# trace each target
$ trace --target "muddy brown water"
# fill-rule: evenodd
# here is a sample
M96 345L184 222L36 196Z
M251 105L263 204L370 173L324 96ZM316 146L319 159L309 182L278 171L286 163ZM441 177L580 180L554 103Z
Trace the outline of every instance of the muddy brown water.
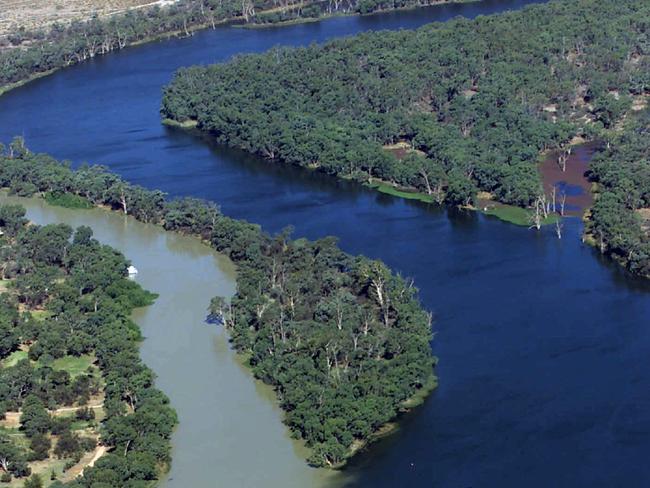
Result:
M85 225L92 228L96 239L121 251L139 270L136 280L146 289L158 293L159 297L152 306L136 310L133 316L145 336L141 349L143 359L157 374L156 383L170 398L179 415L180 424L173 437L172 468L160 486L167 488L212 487L244 487L267 486L276 487L335 486L337 474L311 468L304 462L305 448L290 439L272 390L267 386L255 381L229 346L223 328L205 323L206 309L214 295L231 296L235 290L235 268L230 261L196 239L165 231L157 226L144 224L115 212L100 209L73 210L50 206L42 200L11 197L1 193L0 203L13 202L26 206L28 219L38 224L66 223L74 227ZM201 467L195 465L198 458L205 462Z
M583 212L593 204L593 196L591 190L591 185L586 176L590 161L597 148L596 142L572 146L572 152L567 159L565 172L558 163L559 152L550 152L539 167L542 175L545 193L550 196L555 186L556 189L556 199L558 211L561 194L566 193L565 215L582 216Z

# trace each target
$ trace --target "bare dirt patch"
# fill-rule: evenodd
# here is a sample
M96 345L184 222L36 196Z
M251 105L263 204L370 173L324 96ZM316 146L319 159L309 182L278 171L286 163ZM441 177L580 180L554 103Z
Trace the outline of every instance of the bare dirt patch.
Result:
M643 95L639 95L634 97L632 103L631 109L634 111L640 111L645 109L648 105L648 100L650 97L650 95L645 94Z
M650 208L642 208L637 210L637 214L641 217L642 222L641 225L646 234L650 236Z
M0 37L16 33L22 28L29 31L51 25L55 23L66 24L76 20L86 20L95 15L103 16L110 15L131 9L149 6L171 4L176 0L42 0L1 0L0 5Z
M401 160L405 158L409 153L417 153L423 155L425 154L421 151L413 148L409 143L404 141L401 141L391 145L387 145L383 146L384 150L394 156L396 159Z
M67 482L71 481L77 477L82 475L85 469L93 466L97 460L108 452L108 447L100 445L96 447L94 451L85 454L77 464L65 472L62 481Z

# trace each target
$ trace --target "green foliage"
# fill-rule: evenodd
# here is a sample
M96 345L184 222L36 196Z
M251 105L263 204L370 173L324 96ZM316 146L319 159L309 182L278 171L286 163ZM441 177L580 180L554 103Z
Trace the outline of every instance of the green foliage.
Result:
M552 2L507 14L433 24L411 31L370 33L303 48L276 48L264 54L241 56L226 64L180 69L163 94L162 116L180 122L191 120L220 141L268 158L346 178L383 181L382 189L410 190L456 205L472 205L477 190L491 192L500 202L527 208L543 192L537 167L540 151L562 147L575 133L616 126L630 106L630 96L648 91L649 58L644 53L650 9L648 2L583 0L572 2ZM418 151L398 160L381 148L399 141ZM375 2L360 3L362 11Z
M420 201L426 203L431 203L435 200L431 196L426 194L410 191L403 191L396 188L390 185L385 184L381 183L369 183L368 187L375 189L379 192L398 197L406 199L415 200Z
M0 358L5 359L16 349L19 344L19 334L18 327L20 318L17 307L13 300L7 295L0 295ZM12 361L7 361L3 365L10 365Z
M4 88L26 81L32 77L116 51L137 43L163 36L189 35L192 30L208 27L224 21L232 21L259 24L269 24L307 18L316 18L324 14L332 14L351 11L361 13L411 6L429 5L440 0L352 0L348 2L311 0L287 0L279 6L275 0L180 0L171 5L161 8L157 7L133 10L124 14L112 15L106 18L95 17L85 22L76 21L66 26L58 23L49 28L32 31L19 30L8 37L10 46L0 46L0 95ZM26 182L20 194L29 195L34 194L34 187Z
M287 240L285 235L280 235L263 252L269 274L245 267L240 271L237 294L232 301L233 314L228 321L234 346L248 355L254 375L277 388L288 425L313 448L312 463L319 466L333 466L345 461L355 440L364 441L384 423L395 416L401 404L419 391L431 379L433 363L429 343L431 337L430 318L419 306L414 289L402 279L392 274L382 263L348 256L337 249L332 238L312 242Z
M169 462L170 435L178 420L166 397L153 386L153 374L140 360L138 346L140 332L129 316L135 307L150 304L155 297L126 278L127 259L115 250L96 241L87 226L74 230L65 225L28 226L22 218L24 211L0 205L0 216L16 216L0 222L6 237L0 262L14 283L10 294L0 295L0 345L4 358L21 343L30 345L28 354L5 361L0 371L0 403L3 407L21 411L21 429L30 440L29 460L46 460L51 444L48 433L59 436L54 449L55 456L77 462L85 452L95 449L96 440L78 435L71 430L73 420L92 421L96 413L90 408L80 408L72 418L50 417L48 410L64 405L86 404L91 396L99 393L104 382L106 420L101 433L108 438L111 431L132 428L133 437L120 447L127 457L140 460L147 468L130 469L116 477L113 487L133 486L156 479L160 468ZM30 474L21 446L7 438L0 438L0 466L19 478ZM32 174L33 180L52 187L55 181L71 183L72 173L62 176L59 164L40 165L39 158L24 150L21 157L32 162L38 169ZM32 313L18 314L18 301L29 308L36 305L48 307L37 321ZM16 170L16 156L0 160L0 172ZM151 209L150 202L143 202L142 216ZM27 483L39 483L31 478Z
M29 438L39 434L43 434L49 431L50 427L50 416L41 400L36 395L32 394L25 398L22 406L22 410L20 418L21 428Z
M18 477L28 476L31 472L30 468L27 465L25 454L22 448L14 443L6 433L0 433L0 468L6 473Z
M18 231L22 229L27 222L25 218L26 213L24 208L18 205L5 205L0 208L0 227L2 227L3 231L10 236L15 236Z
M49 451L51 447L51 442L50 438L46 434L38 433L31 437L30 442L30 448L32 452L29 456L29 461L35 461L44 460L49 457Z
M25 481L24 485L24 488L43 488L44 485L40 476L36 474L33 474L29 479Z
M208 240L217 251L227 254L238 266L237 292L229 304L224 299L214 299L208 312L222 316L231 333L233 346L249 358L253 374L276 388L289 427L315 450L309 461L317 465L337 465L349 457L355 441L364 442L399 411L401 405L430 385L433 372L431 349L431 316L421 309L414 286L393 273L382 263L342 253L333 237L313 241L289 239L290 229L274 237L262 232L258 226L224 217L215 205L191 198L166 202L161 193L133 186L99 167L84 167L76 172L43 155L30 154L0 159L0 183L10 187L26 178L41 187L61 187L92 201L161 225L168 229L195 235ZM66 257L60 264L67 275L64 283L58 283L56 296L49 298L48 307L56 316L65 313L80 323L73 337L56 330L56 320L46 319L51 334L39 332L29 354L61 357L89 348L94 351L106 384L104 408L108 419L102 424L102 443L127 456L109 454L84 473L84 487L103 482L124 487L123 473L135 472L130 464L137 463L139 476L148 477L154 464L169 462L169 439L177 418L163 395L153 388L153 373L141 364L134 342L140 337L128 321L114 310L130 309L151 297L139 295L123 278L126 261L92 240L87 229L80 229L65 243ZM79 312L105 318L112 327L98 327L78 319ZM20 368L26 382L32 374L27 363ZM38 258L60 263L49 255L53 250ZM70 315L71 303L81 308Z
M631 272L650 277L650 222L643 223L636 211L641 208L650 209L650 113L647 109L627 121L621 133L616 134L605 149L593 159L591 166L591 177L598 185L598 194L587 223L586 231L603 253L610 254L625 265Z
M485 211L481 210L485 214L494 216L506 222L521 226L530 226L532 222L531 218L533 213L529 210L518 207L506 205L498 205L492 207ZM541 221L542 225L547 225L554 224L559 217L554 214Z
M54 450L54 454L59 458L79 458L82 451L79 436L71 431L69 430L64 430L60 435Z
M92 203L86 199L77 195L65 193L46 192L44 198L49 204L62 207L74 209L83 209L92 208Z

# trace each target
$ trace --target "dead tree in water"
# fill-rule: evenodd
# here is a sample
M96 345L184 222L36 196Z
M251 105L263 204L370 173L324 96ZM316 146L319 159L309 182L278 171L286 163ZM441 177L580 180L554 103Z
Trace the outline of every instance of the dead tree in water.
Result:
M556 226L555 226L558 239L560 239L562 238L562 234L563 226L561 218L558 218L556 222Z
M556 213L556 199L557 187L554 185L552 189L551 197L552 199L552 209L553 213Z
M564 217L565 209L566 197L566 193L564 192L562 192L560 199L560 215Z
M563 153L558 156L558 164L563 172L566 172L567 159L568 159L566 154L564 153Z
M535 200L533 207L533 212L530 218L532 226L531 224L530 228L536 227L537 231L541 229L542 222L548 217L549 207L546 201L546 195L542 193Z

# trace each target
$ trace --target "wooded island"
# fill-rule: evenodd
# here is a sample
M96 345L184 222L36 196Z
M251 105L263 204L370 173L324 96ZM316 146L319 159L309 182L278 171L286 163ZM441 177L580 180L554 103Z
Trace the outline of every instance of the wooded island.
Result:
M442 24L433 23L415 31L370 33L303 48L276 48L264 54L242 56L226 64L180 69L163 94L162 117L182 124L193 123L219 141L271 159L398 191L421 192L425 201L470 206L477 204L479 190L484 198L524 208L548 207L538 168L540 155L552 149L569 154L574 136L609 141L608 158L623 156L615 149L637 131L631 118L647 119L647 100L650 93L650 61L646 37L650 4L637 0L611 1L559 1L527 7L522 11L468 20L458 19ZM630 270L647 275L650 242L634 212L650 205L647 164L643 162L643 151L636 151L634 168L642 173L634 177L634 197L620 202L622 179L610 178L597 189L604 194L602 202L615 200L604 217L601 202L590 216L601 236L602 251L624 256ZM601 164L595 165L592 177L597 182L603 177ZM629 167L629 161L613 160L613 165ZM624 221L626 230L622 233L615 229Z

